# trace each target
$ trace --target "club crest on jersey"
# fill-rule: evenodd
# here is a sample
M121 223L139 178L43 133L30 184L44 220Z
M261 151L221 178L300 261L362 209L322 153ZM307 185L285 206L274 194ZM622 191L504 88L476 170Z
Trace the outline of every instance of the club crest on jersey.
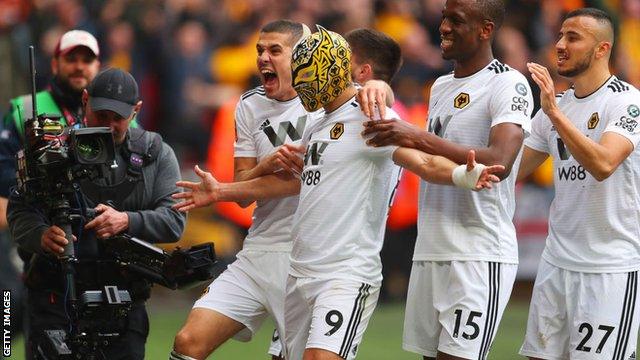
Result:
M339 139L344 132L344 124L342 123L337 123L331 128L330 133L330 137L332 140L336 140Z
M596 112L592 114L588 120L587 125L588 125L588 129L591 130L596 128L599 122L599 114Z
M456 96L454 100L454 107L458 109L461 109L467 106L470 102L470 98L469 94L463 92Z
M634 104L632 104L627 107L627 111L630 116L634 118L638 117L640 114L640 110L638 106Z

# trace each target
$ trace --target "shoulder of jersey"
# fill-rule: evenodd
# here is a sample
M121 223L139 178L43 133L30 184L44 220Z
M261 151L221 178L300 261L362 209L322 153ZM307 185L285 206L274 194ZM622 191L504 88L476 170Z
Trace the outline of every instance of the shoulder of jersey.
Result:
M439 76L433 83L431 86L431 93L438 92L439 88L453 79L453 72L447 74Z
M259 98L266 98L266 92L263 86L259 86L246 92L241 95L241 100L245 101L251 97L257 94Z
M488 71L493 75L501 79L501 80L512 81L525 82L528 86L528 82L525 76L519 71L497 60L493 60L486 68L486 71Z
M561 99L562 98L568 93L573 91L574 90L574 86L573 85L568 89L563 91L556 94L555 96L557 99Z
M361 114L361 109L360 105L357 101L353 100L352 100L349 105L351 105L346 109L350 109L350 111L353 111L353 109L357 109L360 113L358 114ZM386 111L391 114L396 114L394 110L391 108L387 106L385 106L387 110ZM324 115L324 112L315 112L318 113L321 115Z
M359 104L356 100L351 100L346 106L342 106L337 110L330 112L331 116L338 116L341 122L346 122L356 120L361 121L366 118L362 112ZM319 116L324 116L326 113L322 112L317 114L321 115Z
M497 60L493 60L486 69L486 70L494 73L497 74L510 73L508 72L519 73L510 67L508 65L504 64Z
M348 107L344 107L342 111L346 112L347 113L362 113L361 110L361 108L358 102L354 100L352 100L349 104L349 106Z
M614 93L623 93L631 91L638 91L634 86L615 77L612 81L607 84L607 89Z
M448 73L437 77L432 86L433 87L437 86L446 81L453 78L454 76L454 72L452 71Z

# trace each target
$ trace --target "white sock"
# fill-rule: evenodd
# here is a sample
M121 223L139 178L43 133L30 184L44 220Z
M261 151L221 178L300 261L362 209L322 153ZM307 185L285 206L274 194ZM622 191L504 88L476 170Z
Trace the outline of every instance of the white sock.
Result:
M169 358L169 360L198 360L194 358L186 355L184 355L179 353L174 350L170 353Z

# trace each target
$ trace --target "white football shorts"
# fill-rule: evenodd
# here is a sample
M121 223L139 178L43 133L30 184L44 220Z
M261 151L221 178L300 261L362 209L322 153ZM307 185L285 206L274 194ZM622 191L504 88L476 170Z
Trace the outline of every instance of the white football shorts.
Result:
M637 289L638 285L638 271L617 273L589 273L569 271L555 266L542 259L539 266L531 301L525 339L520 351L521 355L546 359L604 359L623 360L636 359L636 347L639 322Z
M270 344L268 351L268 354L275 356L282 357L284 356L282 342L285 339L281 339L281 338L277 329L276 327L273 331Z
M272 316L279 333L284 333L284 305L285 289L289 268L289 252L272 252L248 250L243 250L237 254L237 259L217 278L209 286L202 297L196 301L193 307L214 310L245 325L246 329L239 332L234 338L240 341L249 341L258 330L267 316ZM269 353L273 355L279 355L280 349L272 342Z
M403 349L429 357L436 357L438 351L451 355L467 359L486 359L511 293L517 270L517 264L510 264L481 261L414 261L409 284L405 316L403 340Z
M354 359L370 319L376 306L379 294L380 287L353 280L337 279L301 278L289 276L287 283L287 295L285 301L286 359L302 359L305 348L317 348L330 351L346 359Z

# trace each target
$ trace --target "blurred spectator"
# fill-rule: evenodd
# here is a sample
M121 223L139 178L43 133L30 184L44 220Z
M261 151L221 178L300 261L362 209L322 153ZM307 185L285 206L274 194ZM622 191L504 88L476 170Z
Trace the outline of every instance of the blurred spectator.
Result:
M208 66L211 54L211 50L209 46L209 36L205 27L200 21L189 20L179 25L173 36L173 42L171 47L167 49L167 69L164 74L166 78L162 96L163 113L166 114L164 121L160 126L160 131L165 137L168 143L172 145L179 157L196 161L201 160L206 150L209 130L202 116L202 109L194 100L194 92L203 82L209 83L213 80Z
M24 60L27 58L27 45L29 37L29 33L25 22L31 9L29 4L20 0L0 0L0 78L3 82L0 88L0 102L4 104L17 93L23 93L28 89L27 85L26 68Z
M619 39L618 52L616 62L619 67L619 71L626 77L628 81L636 85L640 84L640 0L620 0L620 14Z

